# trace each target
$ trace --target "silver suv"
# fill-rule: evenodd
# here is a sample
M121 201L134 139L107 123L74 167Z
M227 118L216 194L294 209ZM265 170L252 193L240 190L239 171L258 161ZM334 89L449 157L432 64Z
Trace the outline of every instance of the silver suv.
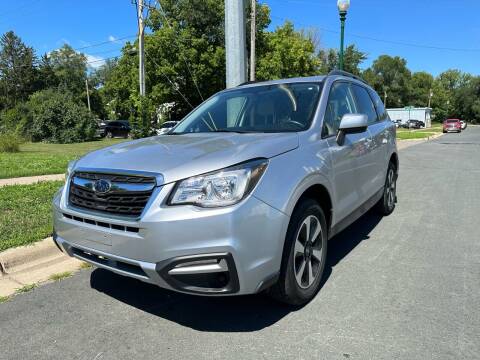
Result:
M374 206L384 215L390 214L395 208L398 165L395 124L391 122L379 97L372 88L353 75L337 71L327 75L247 84L217 93L199 106L167 134L119 144L90 153L69 166L66 184L54 197L54 239L60 249L69 255L114 272L177 291L205 295L230 295L258 293L265 290L278 299L291 304L302 304L313 298L319 289L327 255L327 241Z

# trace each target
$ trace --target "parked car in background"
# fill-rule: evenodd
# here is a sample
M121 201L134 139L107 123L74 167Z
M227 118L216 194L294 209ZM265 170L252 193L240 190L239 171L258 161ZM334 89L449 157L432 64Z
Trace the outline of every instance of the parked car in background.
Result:
M328 75L246 84L219 92L199 106L166 135L122 143L89 154L69 164L65 186L56 194L53 202L54 224L53 239L61 250L69 255L105 269L179 292L209 296L254 294L268 291L275 298L290 304L304 304L313 298L322 286L322 277L327 259L328 240L340 232L373 207L383 216L394 212L396 200L396 184L399 166L394 126L378 94L360 78L342 71L334 71Z
M458 119L448 119L443 122L443 133L452 132L461 132L461 121Z
M166 121L157 129L156 130L157 135L161 135L166 133L168 132L180 122L177 121Z
M101 120L99 119L95 122L97 122L96 137L104 137L105 135L105 127L107 126L107 122L105 120Z
M103 127L102 132L100 132L100 136L108 138L120 137L127 138L131 130L131 128L128 120L113 120L115 121L110 121L106 123Z
M425 127L425 123L423 121L412 119L411 119L407 121L407 127L410 128L415 129L419 129L423 127Z
M395 124L397 128L402 126L402 120L400 119L398 119L392 122L396 123Z
M467 122L463 120L460 120L461 124L461 129L464 130L467 128Z

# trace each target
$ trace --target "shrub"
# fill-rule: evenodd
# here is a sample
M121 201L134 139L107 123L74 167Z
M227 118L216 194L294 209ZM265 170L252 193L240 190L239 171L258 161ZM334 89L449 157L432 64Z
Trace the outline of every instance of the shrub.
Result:
M94 117L82 103L75 101L74 97L69 93L56 90L48 89L36 93L32 95L28 103L30 117L32 122L29 131L32 141L43 141L55 143L68 143L81 142L93 139L95 135L96 125Z
M0 133L0 153L4 152L5 153L12 153L17 152L19 151L19 147L22 142L21 138L15 134L9 133Z
M23 136L27 135L28 129L30 125L29 112L26 103L19 103L13 108L5 110L0 114L0 132L5 133L14 133Z

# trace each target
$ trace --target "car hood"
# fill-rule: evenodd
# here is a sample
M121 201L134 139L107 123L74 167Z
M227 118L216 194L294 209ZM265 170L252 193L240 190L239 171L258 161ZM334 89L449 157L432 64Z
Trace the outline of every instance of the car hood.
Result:
M163 135L122 143L89 153L80 159L75 165L75 169L93 169L123 170L158 173L162 175L164 184L176 181L185 178L220 169L252 159L259 158L270 158L297 148L299 143L297 133L256 133L248 134L226 133L196 133L198 134Z

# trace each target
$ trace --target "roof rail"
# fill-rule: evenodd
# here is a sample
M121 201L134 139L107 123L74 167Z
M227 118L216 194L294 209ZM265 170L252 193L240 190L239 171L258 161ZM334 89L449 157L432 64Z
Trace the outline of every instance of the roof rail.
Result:
M360 77L345 71L339 70L333 70L326 76L335 76L333 75L349 77L360 81L366 84L367 84L365 80Z
M257 81L253 80L255 81L247 81L242 83L238 85L237 86L237 87L241 86L246 85L257 83Z

